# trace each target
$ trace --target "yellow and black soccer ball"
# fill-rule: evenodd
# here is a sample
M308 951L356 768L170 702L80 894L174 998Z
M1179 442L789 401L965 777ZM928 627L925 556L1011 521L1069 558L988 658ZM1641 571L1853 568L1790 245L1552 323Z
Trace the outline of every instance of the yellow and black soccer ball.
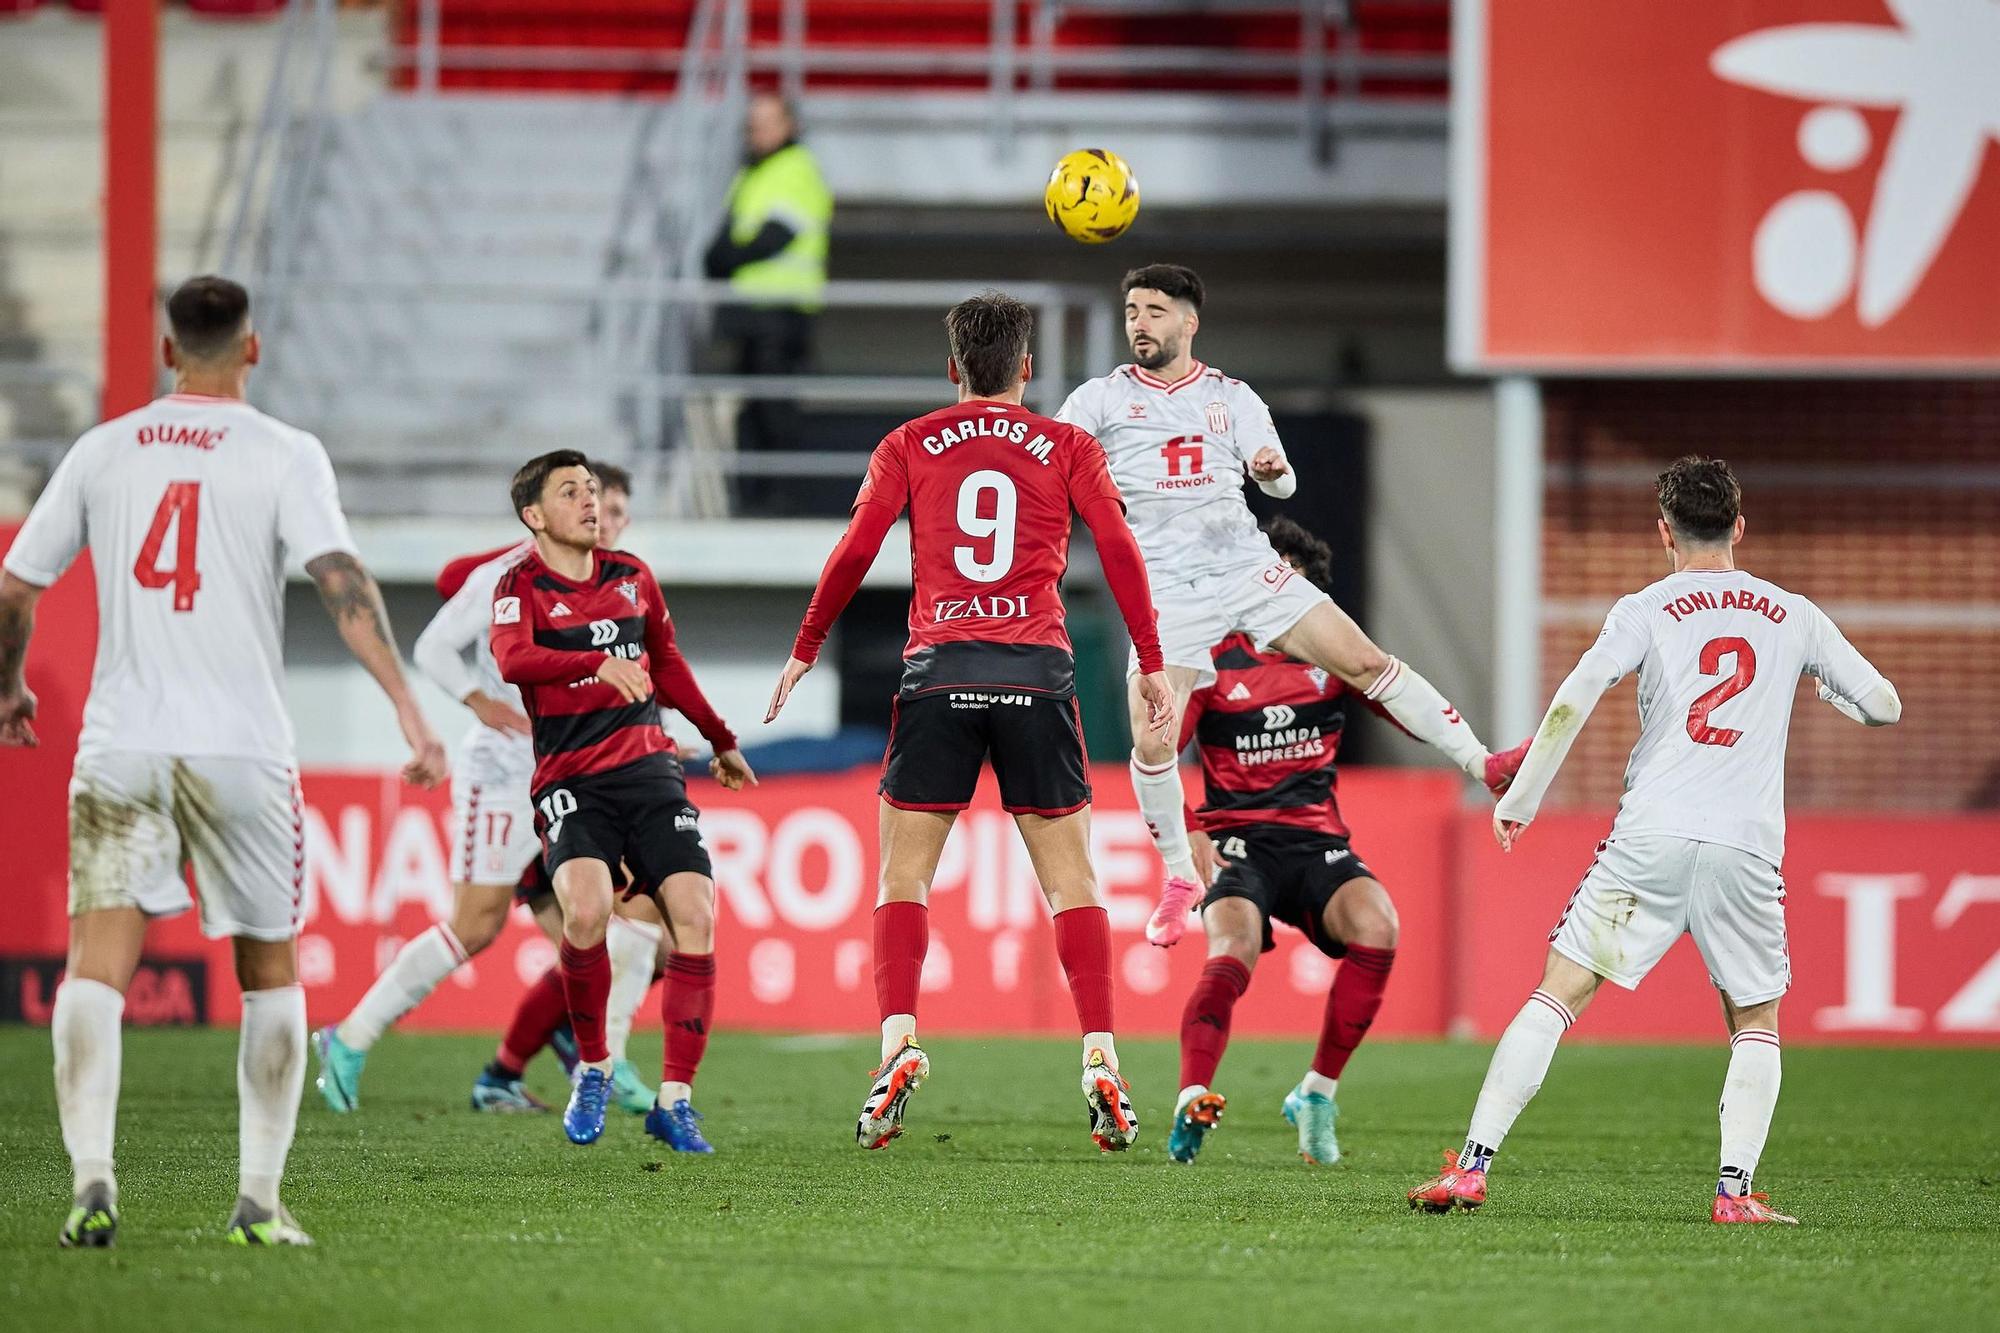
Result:
M1044 193L1047 216L1072 239L1085 244L1105 243L1123 234L1135 221L1141 200L1136 179L1128 164L1117 154L1101 148L1085 148L1068 153L1053 168Z

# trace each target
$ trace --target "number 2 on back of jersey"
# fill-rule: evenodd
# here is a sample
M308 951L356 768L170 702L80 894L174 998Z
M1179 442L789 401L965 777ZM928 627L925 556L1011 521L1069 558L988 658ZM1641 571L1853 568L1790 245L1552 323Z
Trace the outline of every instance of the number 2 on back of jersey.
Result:
M196 565L200 491L199 481L171 481L155 511L132 570L141 587L154 589L173 588L172 609L176 612L191 612L201 581ZM171 568L160 568L160 559L169 528L175 529L174 563Z
M1698 664L1702 675L1719 675L1723 657L1734 657L1734 670L1731 676L1701 695L1690 705L1687 716L1687 732L1695 743L1733 748L1743 733L1739 730L1709 726L1709 718L1714 710L1750 685L1754 679L1757 665L1754 651L1748 641L1740 637L1726 636L1711 640L1702 647Z
M1004 472L987 469L968 474L960 485L955 513L960 531L979 542L992 541L990 550L983 559L979 545L954 546L954 563L961 574L975 581L989 583L1003 579L1013 564L1018 500L1014 481ZM989 505L985 497L991 494L991 514L981 514Z

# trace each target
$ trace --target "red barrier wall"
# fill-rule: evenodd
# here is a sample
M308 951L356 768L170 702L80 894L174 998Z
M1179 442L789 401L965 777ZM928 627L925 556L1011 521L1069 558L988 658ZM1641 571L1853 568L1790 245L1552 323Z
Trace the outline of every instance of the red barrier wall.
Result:
M1787 873L1795 986L1784 1011L1787 1040L2000 1042L2000 815L1906 817L1810 815L1791 819ZM1387 1034L1498 1033L1536 982L1548 931L1610 822L1608 815L1545 815L1510 856L1492 846L1485 812L1461 809L1458 779L1432 772L1360 770L1342 776L1341 798L1362 854L1394 894L1404 929L1396 976L1376 1030ZM866 1031L875 1024L868 924L875 870L874 773L776 779L736 797L696 780L721 895L719 1023L737 1028ZM313 1022L340 1017L398 945L448 909L445 795L404 789L391 775L310 771L305 777L308 840L301 961ZM927 1031L1071 1031L1074 1023L1038 888L989 783L952 838L936 884L925 1016ZM41 700L40 749L0 751L0 818L12 870L8 909L0 918L0 957L59 956L65 948L65 788L95 640L94 596L86 564L43 597L27 678ZM1099 767L1093 855L1113 926L1122 1031L1170 1034L1203 958L1198 938L1163 952L1140 935L1157 883L1157 868L1122 767ZM1608 986L1582 1022L1580 1035L1627 1039L1713 1037L1721 1020L1692 945L1684 940L1635 996ZM525 917L413 1014L414 1026L494 1031L552 951ZM1237 1014L1243 1032L1313 1034L1331 964L1283 928ZM239 1013L226 946L201 940L191 913L155 928L152 955L208 959L209 1016L227 1024ZM45 1021L52 993L42 977L20 975L22 1014ZM178 1010L166 994L154 1010Z

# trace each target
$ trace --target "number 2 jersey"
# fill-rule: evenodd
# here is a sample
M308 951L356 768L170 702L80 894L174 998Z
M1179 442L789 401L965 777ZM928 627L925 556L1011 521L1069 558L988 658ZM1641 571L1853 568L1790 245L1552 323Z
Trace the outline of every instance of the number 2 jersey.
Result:
M1097 441L1085 432L1014 404L975 398L914 419L887 435L873 452L848 531L830 557L795 644L794 656L811 663L896 517L909 514L913 590L902 694L955 684L1005 686L1051 694L1073 692L1073 660L1059 584L1067 568L1072 511L1083 517L1093 532L1109 584L1147 670L1160 670L1158 639L1142 557L1124 518L1124 505Z
M294 761L293 730L283 702L282 624L285 569L328 554L355 550L326 451L317 439L235 399L173 393L86 432L63 458L4 558L7 571L36 586L52 585L84 547L91 549L99 618L97 651L78 752L114 751Z
M1338 810L1336 756L1345 725L1345 684L1321 669L1274 651L1259 651L1247 634L1230 634L1213 651L1215 681L1193 692L1182 720L1181 745L1194 740L1202 768L1206 796L1189 824L1208 831L1274 824L1347 838L1350 834Z
M621 551L596 551L591 576L580 583L556 573L533 551L502 572L491 599L490 645L501 676L518 687L532 727L535 764L530 791L583 775L603 773L674 751L674 742L662 731L661 703L679 710L718 752L736 748L738 741L706 699L677 646L659 583L641 560ZM616 688L595 679L607 655L635 661L653 682L653 693L637 703L626 701Z
M1812 675L1849 700L1865 697L1884 679L1813 602L1740 570L1684 570L1616 602L1594 647L1609 656L1618 677L1637 671L1641 734L1628 765L1613 836L1665 834L1735 847L1781 864L1784 847L1784 759L1797 684L1801 675Z

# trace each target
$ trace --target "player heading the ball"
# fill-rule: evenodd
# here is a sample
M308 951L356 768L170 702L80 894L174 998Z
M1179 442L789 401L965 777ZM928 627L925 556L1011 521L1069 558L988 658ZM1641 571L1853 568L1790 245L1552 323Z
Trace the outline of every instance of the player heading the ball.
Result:
M987 292L959 303L946 314L949 377L959 390L959 402L901 425L876 446L844 536L828 559L766 714L770 722L816 660L830 628L861 582L893 522L908 512L914 585L904 666L880 788L880 892L873 925L875 975L882 1020L882 1061L858 1119L856 1140L865 1148L882 1148L900 1133L905 1102L929 1073L929 1058L915 1040L920 975L928 943L927 894L957 812L967 807L989 754L1004 808L1013 814L1053 914L1056 944L1083 1031L1083 1083L1094 1141L1106 1152L1130 1147L1139 1129L1114 1046L1109 928L1088 854L1089 786L1060 581L1066 569L1072 511L1092 530L1107 580L1136 648L1143 726L1166 735L1174 725L1171 692L1162 668L1145 567L1099 443L1086 432L1023 408L1033 312L1004 293Z
M1266 405L1250 387L1195 359L1192 350L1205 293L1199 276L1179 264L1151 264L1128 272L1123 281L1125 331L1134 361L1076 388L1057 417L1093 433L1102 443L1152 580L1164 660L1179 713L1192 690L1215 679L1210 650L1230 633L1245 633L1256 651L1273 650L1323 670L1383 708L1411 735L1445 752L1466 774L1498 791L1509 775L1457 712L1414 668L1384 653L1330 597L1277 555L1242 495L1245 473L1267 494L1280 499L1292 496L1298 483ZM1148 939L1164 947L1179 939L1202 889L1183 823L1183 793L1174 736L1148 730L1136 684L1130 697L1133 721L1132 784L1167 871L1160 902L1147 928Z

